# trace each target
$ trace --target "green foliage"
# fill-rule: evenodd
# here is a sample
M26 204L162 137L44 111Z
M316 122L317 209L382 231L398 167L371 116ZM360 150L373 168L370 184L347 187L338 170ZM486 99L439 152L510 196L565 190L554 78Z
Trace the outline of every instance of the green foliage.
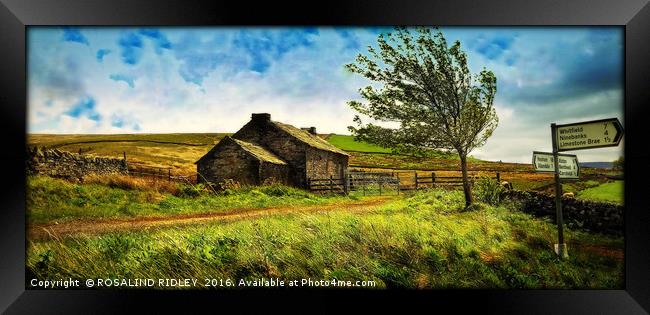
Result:
M322 213L277 215L247 220L152 230L114 233L100 236L82 236L58 240L29 242L26 269L40 279L116 277L143 278L220 278L233 280L277 277L287 281L301 278L375 281L378 288L498 288L541 289L560 288L623 289L623 260L605 254L614 251L623 251L623 239L565 229L571 257L559 260L552 251L556 231L553 224L505 207L483 206L475 211L461 211L464 207L462 193L433 190L412 195L364 212L349 213L345 211Z
M460 155L467 155L472 149L483 145L499 122L492 104L496 93L496 78L491 71L484 70L475 76L470 73L466 56L457 40L450 48L439 29L433 34L430 28L418 28L416 39L407 28L396 28L395 33L381 34L378 38L379 51L372 47L368 48L369 56L358 54L355 63L347 64L345 69L363 76L382 85L380 89L369 86L360 90L360 94L367 102L350 101L349 105L359 113L380 121L392 121L400 123L400 128L394 129L386 128L371 124L364 125L358 115L355 119L359 128L349 127L358 139L386 147L407 146L439 148L457 151Z
M204 193L208 192L208 190L205 186L204 184L200 183L195 185L189 184L180 184L178 190L178 196L181 197L187 197L192 198L197 197Z
M474 187L474 191L478 199L481 201L491 205L499 205L501 201L501 196L504 191L504 187L499 184L495 179L487 176L482 176L475 182Z
M274 184L272 185L268 185L260 186L257 190L266 195L272 197L287 197L310 198L314 196L314 195L302 190L287 186L278 184Z
M388 128L370 123L364 124L359 116L353 118L358 127L348 127L357 139L400 151L417 152L419 148L435 148L457 152L461 161L461 170L467 170L466 156L474 149L483 145L492 134L498 123L498 119L493 103L497 89L497 78L491 71L484 69L479 74L472 74L469 69L467 57L458 40L449 47L441 31L423 27L417 28L415 37L408 28L397 27L394 33L382 34L377 38L379 51L373 47L368 47L368 55L359 54L354 62L346 65L346 69L379 84L380 88L369 85L359 91L365 102L353 101L347 103L360 114L378 121L399 123L399 128ZM464 176L466 205L471 204L471 194L466 176Z

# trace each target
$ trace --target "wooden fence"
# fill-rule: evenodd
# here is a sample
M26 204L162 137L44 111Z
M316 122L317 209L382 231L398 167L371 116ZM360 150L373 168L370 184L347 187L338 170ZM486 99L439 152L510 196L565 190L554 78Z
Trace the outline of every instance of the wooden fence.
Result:
M428 188L437 187L454 187L463 185L463 181L462 176L438 176L432 171L430 176L426 176L418 175L416 171L414 174L414 189ZM473 186L476 180L477 180L477 176L468 176L469 183ZM495 179L497 183L501 182L500 172L496 172Z
M150 178L154 180L177 181L187 183L196 183L196 176L189 176L174 174L171 167L155 167L133 162L127 162L128 172L130 176L143 177Z
M399 183L399 179L390 173L378 172L350 172L343 177L315 178L308 178L308 186L310 191L315 192L320 192L348 194L352 191L358 191L364 194L378 194L380 195L388 193L393 189L398 195L400 190Z
M336 193L349 194L349 181L347 181L345 177L343 178L334 178L332 175L328 178L308 178L308 185L310 191L317 192L323 192Z
M463 185L462 176L438 176L435 172L431 172L429 176L418 174L416 172L412 173L412 185L406 185L402 184L401 179L405 173L400 174L393 172L371 172L351 171L345 177L313 178L308 178L308 186L310 191L317 192L348 194L352 191L360 192L364 195L371 194L386 194L393 191L397 194L405 190L414 190L432 188L455 188ZM473 185L477 178L476 176L469 176L470 184ZM500 173L496 172L494 179L498 182L501 181Z
M400 191L400 179L392 172L359 172L351 171L348 175L350 191L360 191L363 195L370 194L377 194L381 195L386 194L390 194L392 190L398 195Z
M430 176L423 176L416 173L414 175L414 188L417 189L428 187L434 187L457 186L463 186L463 180L461 176L437 176L433 171ZM473 185L474 178L469 176L470 184Z
M136 164L128 163L128 169L129 175L133 176L144 177L151 177L157 179L172 181L171 168L152 167Z

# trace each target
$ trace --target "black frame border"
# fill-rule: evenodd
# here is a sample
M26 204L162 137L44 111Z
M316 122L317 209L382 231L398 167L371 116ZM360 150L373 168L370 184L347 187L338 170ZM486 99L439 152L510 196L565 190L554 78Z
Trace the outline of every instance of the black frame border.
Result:
M650 32L650 7L647 0L580 0L566 1L544 0L525 2L516 0L484 1L459 0L449 1L404 0L397 2L382 0L307 2L283 2L271 1L252 3L239 1L221 2L211 1L151 0L57 0L0 0L0 55L0 114L4 136L0 160L4 165L5 189L0 191L3 208L0 212L0 274L0 309L10 313L111 313L136 311L139 306L147 313L176 310L187 311L198 306L216 313L226 306L235 307L241 312L293 311L298 312L335 312L357 308L365 311L390 305L405 308L423 307L427 310L479 311L483 312L541 314L647 314L650 309L650 252L648 228L650 217L645 198L645 181L650 175L648 147L644 135L650 97L650 45L648 39ZM190 292L134 290L115 291L85 290L25 290L25 189L24 166L26 131L26 27L40 25L128 26L151 25L412 25L485 26L580 25L619 25L625 28L625 121L626 125L625 164L626 174L625 197L625 290L430 290L426 291L284 290L255 290L216 292L194 291ZM297 307L301 303L307 303L304 308ZM342 302L354 302L347 306Z

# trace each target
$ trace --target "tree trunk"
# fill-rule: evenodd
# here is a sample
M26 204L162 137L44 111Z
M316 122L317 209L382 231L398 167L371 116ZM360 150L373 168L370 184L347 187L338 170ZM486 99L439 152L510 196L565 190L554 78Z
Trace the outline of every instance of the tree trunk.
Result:
M462 154L460 154L461 167L463 184L463 188L465 197L466 207L470 206L473 202L470 184L468 179L467 168L467 164L466 155Z

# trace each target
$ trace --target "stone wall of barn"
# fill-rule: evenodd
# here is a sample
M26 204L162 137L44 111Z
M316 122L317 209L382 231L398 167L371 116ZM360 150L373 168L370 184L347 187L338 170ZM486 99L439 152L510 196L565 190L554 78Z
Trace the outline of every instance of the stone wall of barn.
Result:
M261 183L259 184L271 184L278 183L288 185L292 184L289 179L289 169L288 165L283 165L265 162L260 162L260 167L259 167Z
M300 187L307 187L307 177L315 178L342 177L348 162L347 156L327 151L316 149L293 137L288 135L285 131L278 129L270 120L270 116L263 114L254 114L251 120L232 136L233 138L257 144L266 148L281 158L289 164L289 168L288 175L290 184Z
M312 148L308 148L306 152L306 174L308 178L328 178L331 176L335 178L342 178L344 175L345 169L348 163L348 157L343 155L327 151L320 150Z
M306 186L305 151L309 146L300 141L289 136L284 132L272 126L270 122L252 120L232 136L233 138L257 144L264 147L278 156L288 163L291 167L289 174L289 181L298 187L302 187Z
M222 143L216 150L211 153L212 157L207 157L203 160L197 163L197 170L199 173L198 182L206 182L219 183L227 179L231 179L245 185L257 185L259 182L259 173L258 160L251 156L240 147L233 143Z
M109 174L128 174L128 168L125 160L121 158L114 158L100 157L89 155L82 155L56 149L42 149L34 147L27 150L26 170L27 174L40 174L54 177L70 179L82 179L85 175L96 174L102 175Z

